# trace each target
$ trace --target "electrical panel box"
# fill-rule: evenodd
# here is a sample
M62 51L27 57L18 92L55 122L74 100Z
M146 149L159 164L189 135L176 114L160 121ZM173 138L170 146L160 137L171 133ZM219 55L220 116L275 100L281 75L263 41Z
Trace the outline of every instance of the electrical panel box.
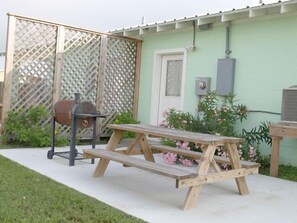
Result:
M211 81L210 77L196 77L195 84L195 94L198 96L203 95L207 95L210 90L210 79Z
M219 95L226 96L230 94L233 94L234 90L234 82L235 64L236 60L233 58L226 58L224 59L218 59L217 70L216 93Z

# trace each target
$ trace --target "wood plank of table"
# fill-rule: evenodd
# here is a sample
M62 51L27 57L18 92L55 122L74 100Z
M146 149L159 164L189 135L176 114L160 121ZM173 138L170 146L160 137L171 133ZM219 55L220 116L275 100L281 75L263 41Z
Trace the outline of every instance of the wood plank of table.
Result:
M198 166L198 176L203 176L207 175L208 171L216 149L216 145L209 145L205 150L204 154ZM202 184L198 185L192 186L191 185L187 193L183 208L186 210L191 208L195 205L201 190Z
M297 138L297 126L296 124L288 125L279 123L277 124L270 124L269 127L269 132L272 138L271 154L270 169L270 176L275 177L279 176L278 175L279 156L280 148L280 141L284 138Z
M216 173L210 173L204 176L199 176L195 178L187 179L182 179L177 181L176 187L179 188L187 187L192 186L203 184L205 184L222 181L225 180L235 178L242 177L253 174L257 174L258 172L258 168L251 168L249 169L243 168L239 169L235 169L223 171Z
M242 167L242 165L241 165L237 148L238 147L234 144L227 144L226 146L228 154L229 154L230 162L231 160L231 165L233 169L241 169ZM249 192L246 181L245 177L237 177L239 178L235 178L236 183L240 194L241 195L249 194Z
M273 124L269 125L269 132L271 136L276 136L285 138L297 138L297 125L290 125L276 124Z
M155 173L176 179L184 179L193 178L198 176L196 172L190 169L181 168L176 166L172 166L167 164L157 163L141 159L141 158L131 156L115 152L116 151L110 151L103 149L87 149L89 150L84 150L84 153L88 155L90 157L96 158L100 157L106 159L111 160L130 166L145 170L150 172Z
M185 131L173 129L165 128L157 126L138 124L111 124L107 125L108 128L134 132L146 134L153 136L159 137L163 137L168 139L179 140L209 145L210 144L222 145L226 143L239 143L243 142L243 138L230 137L214 135L207 134L195 132Z
M113 151L116 147L120 141L122 137L122 131L114 131L107 145L106 150ZM97 165L97 166L93 174L94 178L95 177L103 176L105 172L110 160L102 158Z
M179 149L179 148L172 147L160 144L153 144L151 147L152 151L154 152L159 151L164 152L168 152L175 153L181 155L188 156L195 159L200 159L203 155L203 153L195 151ZM244 168L249 168L260 167L260 164L253 162L242 160L240 160L240 162ZM231 164L231 162L229 158L227 157L218 156L214 156L214 160L219 163L227 164Z
M272 136L271 156L270 167L270 176L275 177L279 176L278 175L279 157L280 145L281 137L276 136Z

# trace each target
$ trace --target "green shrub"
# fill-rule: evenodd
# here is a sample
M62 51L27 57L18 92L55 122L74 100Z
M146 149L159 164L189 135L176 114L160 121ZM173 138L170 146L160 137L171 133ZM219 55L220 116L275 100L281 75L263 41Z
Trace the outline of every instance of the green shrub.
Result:
M252 128L251 131L248 131L244 129L242 130L242 134L241 134L245 139L248 144L252 144L256 143L259 144L263 142L264 142L269 145L273 144L272 143L272 139L269 133L269 126L267 126L271 123L267 122L261 122L259 126L257 127Z
M116 115L114 120L113 123L114 124L137 124L140 122L134 119L131 111L125 111L127 112L122 112ZM123 138L133 138L135 137L135 133L131 132L124 132L123 134Z
M5 121L4 130L2 136L3 143L8 144L24 146L29 147L47 147L51 145L51 128L50 124L43 126L41 124L48 115L45 108L42 106L36 106L30 108L27 112L21 111L10 110L7 117ZM58 136L56 139L56 145L65 145L69 143L66 138L62 136Z

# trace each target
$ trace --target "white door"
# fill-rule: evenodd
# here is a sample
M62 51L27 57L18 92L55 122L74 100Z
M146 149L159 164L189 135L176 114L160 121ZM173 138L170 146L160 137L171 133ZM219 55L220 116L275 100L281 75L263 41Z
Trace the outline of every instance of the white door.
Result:
M182 100L183 90L182 86L183 80L183 55L170 55L166 56L162 56L161 63L161 67L160 72L161 70L160 79L159 100L157 124L159 124L164 119L162 115L164 111L169 109L174 108L178 110L182 110Z

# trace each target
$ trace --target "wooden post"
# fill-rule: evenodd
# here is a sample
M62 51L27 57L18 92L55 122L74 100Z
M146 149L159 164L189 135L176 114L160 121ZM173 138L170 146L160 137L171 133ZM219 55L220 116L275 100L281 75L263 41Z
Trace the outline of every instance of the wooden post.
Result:
M99 68L97 82L97 94L96 109L102 112L103 104L104 83L105 73L106 62L107 46L108 37L106 35L102 35L101 38L100 55L99 64Z
M270 176L275 177L279 176L278 175L279 156L279 152L281 137L276 136L272 136L272 145L271 154L270 171Z
M64 47L65 35L65 27L63 26L58 26L57 31L56 47L55 64L54 78L53 89L53 105L60 99L61 83L62 76L63 58Z
M99 70L97 76L97 91L96 96L97 94L96 101L96 110L101 112L101 113L105 112L103 110L104 88L105 73L106 61L107 48L108 36L106 35L101 35L100 55L99 62ZM97 134L99 135L101 134L102 120L103 119L99 119L97 123Z
M279 156L280 148L280 141L284 138L297 138L297 126L295 125L274 124L273 124L269 124L269 132L272 138L271 156L270 167L270 176L277 177L278 175Z
M134 92L133 109L133 114L132 114L134 119L137 119L138 113L138 108L139 90L140 79L141 65L141 58L142 46L142 42L137 42L137 46L136 61L135 75L134 88Z
M1 127L0 132L2 132L3 128L4 121L7 116L7 112L9 111L11 103L11 87L12 83L13 67L14 46L15 37L16 21L16 17L8 14L7 36L6 51L5 61L4 82L3 95L2 112Z

